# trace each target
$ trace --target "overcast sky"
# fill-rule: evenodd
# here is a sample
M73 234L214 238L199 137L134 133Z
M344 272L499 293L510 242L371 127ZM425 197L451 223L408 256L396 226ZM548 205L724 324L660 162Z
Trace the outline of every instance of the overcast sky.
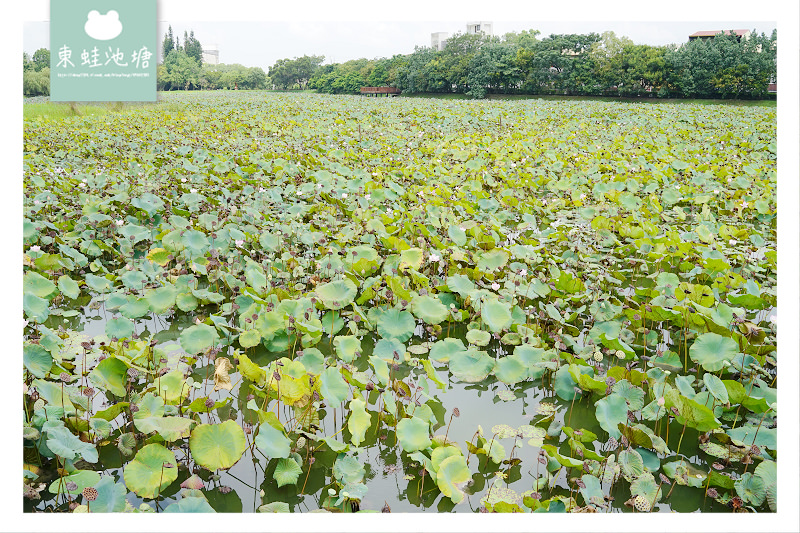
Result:
M691 4L680 0L670 5L679 9L653 11L640 5L623 2L604 3L604 10L597 11L595 3L572 2L541 8L510 7L506 2L477 3L445 1L430 6L420 0L407 0L400 4L373 2L304 2L275 9L240 0L221 2L185 2L178 0L162 0L159 4L159 45L169 25L182 41L184 31L192 30L204 46L214 45L219 49L221 62L263 67L265 71L279 59L311 55L325 55L327 64L365 57L370 59L412 53L415 46L430 46L431 32L464 32L467 21L493 21L495 36L509 32L536 29L544 36L554 33L581 33L613 31L619 36L627 36L638 44L662 45L685 42L689 34L699 30L748 29L769 34L777 25L776 11L742 8L730 3L727 10L680 9ZM45 2L34 0L32 4L43 4L27 12L23 29L23 50L30 54L40 47L49 47L49 17ZM658 21L667 13L674 22ZM519 1L516 7L532 3ZM695 18L684 20L688 14Z

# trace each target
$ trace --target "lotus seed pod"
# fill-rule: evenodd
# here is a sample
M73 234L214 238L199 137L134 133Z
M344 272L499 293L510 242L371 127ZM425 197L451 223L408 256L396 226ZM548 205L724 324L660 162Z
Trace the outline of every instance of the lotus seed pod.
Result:
M634 506L638 511L643 512L649 512L651 509L650 503L645 497L641 495L637 495L634 500Z
M94 501L96 500L98 496L98 492L95 488L91 487L86 487L88 488L83 489L82 493L84 497L87 501Z

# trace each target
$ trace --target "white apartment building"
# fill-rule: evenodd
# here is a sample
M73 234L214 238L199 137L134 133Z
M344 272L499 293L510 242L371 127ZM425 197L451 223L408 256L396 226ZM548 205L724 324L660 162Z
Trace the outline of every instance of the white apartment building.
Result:
M447 40L449 36L449 32L436 32L431 34L431 48L438 51L442 51L444 48Z
M466 28L466 34L477 34L482 33L489 36L493 35L493 23L489 21L479 21L475 22L471 22L467 23Z

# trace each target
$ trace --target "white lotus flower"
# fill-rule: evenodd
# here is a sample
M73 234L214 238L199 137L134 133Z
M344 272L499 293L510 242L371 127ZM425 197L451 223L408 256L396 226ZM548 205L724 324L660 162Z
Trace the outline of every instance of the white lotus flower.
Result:
M40 251L40 246L36 245L32 245L34 246L31 246L30 251L34 251L36 252Z
M197 189L193 188L189 190L191 191L189 192L193 193L197 193Z
M440 260L440 256L435 254L431 254L429 259L430 259L431 262L437 262Z
M342 199L346 199L348 196L348 194L346 193L342 193L341 197Z
M235 242L236 246L241 248L244 243L244 240L238 239L240 240L235 240Z
M500 287L499 283L495 282L493 282L491 286L492 289L496 291L500 289Z
M121 226L124 225L124 221L121 219L117 220L115 222L117 226Z

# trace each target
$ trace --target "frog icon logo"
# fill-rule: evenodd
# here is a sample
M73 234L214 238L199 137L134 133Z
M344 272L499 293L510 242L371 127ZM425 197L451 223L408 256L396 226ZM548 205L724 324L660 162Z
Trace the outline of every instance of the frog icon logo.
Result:
M100 40L104 41L113 39L121 34L123 27L119 19L119 15L117 11L111 9L107 14L102 15L96 10L92 10L88 14L84 29L87 35L96 40Z

